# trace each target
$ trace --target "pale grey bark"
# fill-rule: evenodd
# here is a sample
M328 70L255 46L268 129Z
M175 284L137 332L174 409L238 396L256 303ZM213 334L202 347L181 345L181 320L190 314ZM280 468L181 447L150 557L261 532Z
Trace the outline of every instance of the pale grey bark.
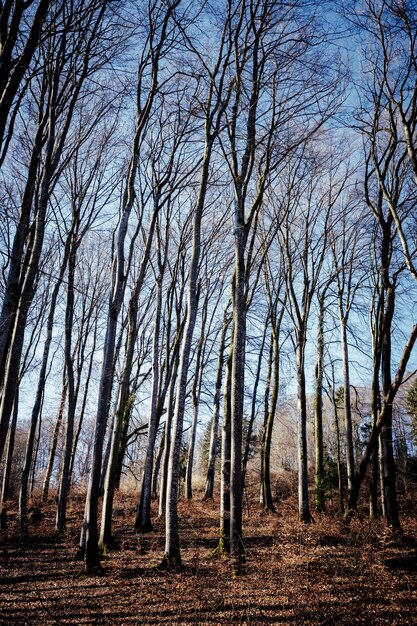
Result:
M104 485L104 494L101 525L99 542L101 547L110 546L112 542L111 531L111 521L115 486L116 470L119 452L121 431L130 392L130 383L134 353L136 345L138 326L138 313L139 297L144 282L150 255L152 241L158 213L160 208L158 203L154 208L140 267L129 302L128 315L128 335L125 356L119 386L117 403L113 427L111 435L111 443L109 460Z
M261 344L259 349L257 366L253 388L252 394L251 413L248 426L242 463L242 486L245 490L246 482L246 475L248 462L252 444L253 427L257 414L257 396L261 373L262 363L268 327L268 320L266 320L264 326Z
M220 337L215 386L213 402L213 411L211 423L207 473L204 498L208 499L213 498L216 460L218 449L218 438L220 407L220 399L222 384L222 379L226 338L228 327L230 322L230 318L227 307L224 313L222 328Z
M157 452L155 456L155 461L152 474L151 493L151 499L157 499L158 495L158 487L160 470L165 448L165 430L164 428L159 444Z
M220 507L219 542L215 552L221 556L230 552L230 473L231 451L231 398L232 376L233 342L231 343L225 369L223 403L223 418L221 444ZM232 328L232 338L233 336L233 326Z
M204 107L205 118L204 137L204 153L202 158L201 173L198 195L193 213L192 249L188 277L187 300L187 314L181 350L176 392L175 410L173 420L173 429L170 453L167 483L166 520L166 534L164 564L168 567L181 565L180 541L178 523L178 509L179 461L182 436L188 372L192 341L197 313L198 299L198 287L197 282L201 243L201 226L210 174L210 165L214 143L220 130L223 119L223 115L228 103L229 92L223 93L224 84L228 63L228 52L223 50L227 44L226 29L225 27L214 71L210 72L207 97Z
M346 457L348 488L348 496L353 488L354 473L355 469L353 440L352 417L351 406L349 360L349 355L347 333L347 321L340 311L340 321L341 341L343 368L344 409L345 428L346 448Z
M46 338L43 350L42 359L35 398L35 402L32 409L31 420L28 437L25 456L25 461L22 473L19 500L19 517L20 535L22 542L26 541L28 528L27 515L27 499L29 474L32 463L33 451L35 436L43 398L46 380L50 348L52 340L55 311L60 288L62 284L68 261L70 249L70 243L71 237L69 236L66 241L62 262L58 279L52 291L48 317L46 328Z
M15 401L13 409L13 413L8 436L7 446L5 450L4 469L1 492L0 509L0 529L6 528L7 524L7 506L6 502L11 498L11 487L10 482L12 470L15 439L18 412L19 398L19 386L16 391Z
M323 389L324 367L324 322L326 294L331 282L327 282L318 294L317 345L315 375L314 417L315 437L315 505L317 510L321 512L325 510L326 502L325 485L324 483L325 477L323 436Z
M86 507L79 547L84 550L85 560L85 572L91 573L100 568L98 525L98 505L101 467L105 432L109 408L114 366L115 343L119 313L123 302L128 276L125 259L125 244L130 216L135 198L135 183L140 156L140 148L145 128L152 110L158 87L158 79L160 60L167 43L166 35L174 11L179 2L175 0L160 15L154 14L148 38L148 48L143 53L138 72L138 107L131 153L123 199L121 215L117 233L115 254L113 262L111 288L101 377L99 387L99 398L96 417L96 424L92 455L92 465L86 502ZM150 71L150 84L146 93L141 93L145 88L142 83L143 73Z
M137 530L145 532L152 530L153 528L151 521L151 498L152 476L155 443L156 439L158 423L158 405L159 381L160 337L162 302L162 286L163 282L164 266L160 270L156 286L157 291L156 298L156 304L155 319L153 337L152 362L152 386L148 427L148 439L146 451L145 466L144 470L140 500L137 513L135 526Z
M174 411L174 397L177 379L179 362L179 351L173 355L174 362L172 370L172 375L169 387L167 402L167 409L164 436L165 441L162 465L158 514L160 518L165 516L167 495L167 484L169 461L171 445L171 437L172 423Z
M53 431L50 450L49 457L42 490L42 500L46 502L49 495L50 482L53 470L58 442L58 438L60 433L65 407L67 398L67 388L68 390L66 375L66 370L64 366L62 377L62 387L61 398L58 410L57 417Z
M66 524L66 516L67 500L70 484L70 475L69 470L70 466L73 442L75 413L76 407L76 397L74 367L72 352L72 331L74 319L74 290L76 255L78 246L76 221L78 223L78 216L76 216L71 231L71 249L69 255L68 266L67 299L65 318L65 345L64 349L65 357L65 364L67 384L67 411L65 427L65 442L59 484L59 491L56 524L57 533L65 530Z
M194 455L197 431L200 398L203 370L205 343L205 329L207 318L208 297L207 296L202 309L202 316L200 330L200 335L197 347L197 352L195 362L195 372L191 395L192 399L193 413L187 455L187 459L185 481L185 497L188 501L192 499L192 482Z
M201 225L209 174L209 169L213 140L206 138L206 143L202 169L200 192L194 212L193 221L192 251L189 272L187 298L187 315L180 355L179 368L177 382L175 407L173 419L173 428L172 441L170 449L167 484L166 519L166 535L164 560L168 566L179 566L181 562L177 504L178 500L179 473L180 465L179 461L182 436L188 372L192 341L197 313L198 297L197 282L200 251Z

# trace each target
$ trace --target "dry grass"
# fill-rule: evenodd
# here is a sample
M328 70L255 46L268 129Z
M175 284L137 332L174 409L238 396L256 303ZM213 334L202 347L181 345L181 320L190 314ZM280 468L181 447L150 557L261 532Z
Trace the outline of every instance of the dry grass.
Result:
M54 508L52 503L45 507L43 521L31 528L30 543L23 549L17 542L16 510L11 510L9 528L3 535L0 550L0 623L28 625L100 624L107 625L171 624L315 624L374 625L417 624L417 521L403 516L404 538L395 540L387 534L381 521L355 520L347 534L335 515L316 515L314 524L307 526L298 523L294 502L290 500L280 504L276 515L264 515L252 502L245 524L246 566L241 576L234 576L228 560L210 558L216 543L218 519L217 504L198 501L181 505L182 551L185 567L181 572L169 573L158 570L164 548L163 523L157 520L154 533L138 537L133 532L135 499L122 494L116 503L115 530L121 549L104 556L105 576L77 579L80 564L74 561L83 507L82 499L72 501L67 535L59 540L53 534Z

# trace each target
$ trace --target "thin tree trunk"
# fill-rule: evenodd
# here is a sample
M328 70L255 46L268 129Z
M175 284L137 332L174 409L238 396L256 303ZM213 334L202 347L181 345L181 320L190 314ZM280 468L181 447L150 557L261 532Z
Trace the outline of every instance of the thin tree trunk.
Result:
M111 528L114 496L116 484L116 469L119 457L121 432L123 424L126 420L126 411L130 412L131 406L129 402L130 392L130 381L133 359L137 336L137 319L138 299L144 276L144 269L145 265L142 259L141 269L138 276L129 302L128 315L128 335L125 356L120 380L116 407L112 430L110 434L111 442L109 460L105 477L99 544L100 551L110 547L113 543Z
M231 402L231 456L230 479L230 553L239 559L243 559L244 555L242 524L242 436L244 393L245 359L246 333L246 277L244 253L245 249L245 232L244 203L241 195L242 189L239 184L236 189L235 208L235 256L234 283L232 291L233 315L233 348Z
M230 553L230 470L231 448L231 397L232 375L233 345L232 341L226 365L223 400L223 407L224 411L222 429L221 452L221 471L220 494L220 515L219 544L214 553L221 555Z
M378 465L380 481L381 501L382 516L385 518L387 517L386 510L387 510L386 501L386 492L384 482L384 474L385 476L384 464L383 445L381 432L375 445L375 449L373 453L373 457L377 449L378 453Z
M213 401L213 410L210 437L207 472L204 499L209 499L213 498L216 459L217 454L220 405L220 398L222 383L222 377L226 336L229 323L227 309L224 314L219 348L214 396Z
M152 499L156 499L158 496L158 485L159 475L162 459L164 455L165 443L165 429L164 429L157 452L152 476L152 480L151 495Z
M381 286L378 280L373 289L370 311L370 329L372 340L372 359L373 363L370 401L372 417L372 428L375 428L381 406L381 398L379 380L381 361L381 333L382 309L383 299ZM380 465L380 455L381 447L379 438L372 456L372 461L370 481L369 515L371 520L378 516L378 477ZM385 490L381 489L382 502ZM382 505L384 509L383 501Z
M333 379L332 394L332 400L334 416L334 422L336 438L336 457L338 477L338 485L339 501L340 513L343 514L345 510L344 493L344 489L342 469L341 435L340 434L339 418L337 400L335 394L334 385L334 381Z
M262 446L262 466L263 470L261 494L261 504L265 510L271 511L275 511L272 497L270 471L270 463L272 436L274 421L278 399L279 387L279 337L278 335L284 310L283 308L276 324L273 323L273 328L271 337L272 353L272 368L273 380L271 397L264 427Z
M323 369L324 347L324 314L325 294L325 290L319 295L319 310L317 340L317 351L315 375L315 477L315 504L318 511L325 511L325 488L324 481L325 477L324 466L323 431Z
M148 440L140 500L137 512L135 527L138 531L147 532L153 530L153 526L151 520L151 498L152 476L155 444L159 417L157 409L158 405L159 379L159 352L162 300L162 287L163 271L161 271L157 285L157 296L153 342L152 373L152 388L150 414L148 428Z
M177 0L168 6L161 20L160 31L156 33L156 27L153 22L153 46L140 69L139 76L149 66L151 77L148 93L143 95L142 107L137 112L137 116L131 154L123 200L123 208L117 234L116 251L113 265L111 291L104 348L102 371L99 389L99 400L97 410L91 470L87 496L85 516L80 541L80 549L84 549L84 571L89 574L101 569L100 562L98 522L98 504L103 446L111 393L118 317L123 302L127 282L128 272L125 261L125 243L130 215L135 199L135 183L140 154L140 146L145 126L149 118L158 88L158 74L160 58L166 42L166 32L174 10L178 3Z
M167 404L167 411L164 436L165 440L164 452L162 464L162 468L160 490L158 514L160 518L164 516L166 511L167 491L167 483L169 462L171 443L171 433L174 408L174 396L176 385L179 362L179 353L177 352L173 355L174 363L169 388Z
M66 368L64 367L62 378L62 388L61 399L56 420L51 443L51 446L48 463L45 475L42 491L42 499L45 503L48 499L50 483L55 459L59 435L61 427L66 401L68 387L66 373Z
M384 397L375 427L373 428L355 476L354 484L354 488L349 498L348 504L347 521L351 518L356 510L361 485L365 477L368 466L374 450L377 444L378 438L385 423L387 412L389 413L389 405L391 405L402 382L409 359L417 338L417 323L411 331L399 363L395 377L388 392Z
M14 404L12 418L10 426L5 458L3 481L2 486L0 506L0 529L6 528L7 524L7 513L5 504L11 497L11 491L10 482L13 462L13 458L15 438L17 420L18 416L19 396L19 386L16 391L15 402Z
M354 458L353 433L352 426L351 404L350 387L349 361L348 348L346 320L344 318L340 307L340 312L342 357L343 361L344 399L345 430L346 442L346 454L347 478L348 498L352 491L355 471Z
M392 435L393 423L393 419L392 402L387 408L385 422L381 432L382 448L382 452L384 461L383 466L384 471L383 480L386 510L385 512L388 526L397 531L401 531L401 527L399 518L396 491L396 469L393 451L393 439ZM392 320L394 315L395 297L395 287L391 286L386 289L386 296L385 300L386 304L383 317L382 348L381 360L382 374L382 385L384 396L388 394L392 385L391 368L391 344Z
M200 335L197 350L194 381L192 388L192 395L193 413L187 458L185 482L185 500L192 500L192 480L194 456L199 410L199 404L202 379L202 364L205 338L204 337L207 314L207 308L208 302L206 301L203 308Z
M65 440L64 453L61 470L58 504L56 522L56 529L59 534L66 529L66 516L67 502L70 485L70 477L69 472L71 460L73 441L76 404L74 368L72 349L72 330L74 319L74 277L76 260L77 242L77 228L75 227L72 233L73 239L68 264L67 304L65 318L65 364L68 390L67 415L65 433Z
M177 567L181 565L180 544L178 522L178 493L180 466L180 453L183 430L183 426L187 381L192 339L197 315L198 299L198 290L197 281L201 242L201 224L209 178L209 168L214 140L214 136L206 121L205 151L202 164L199 194L193 216L192 249L189 271L187 299L187 317L182 344L179 365L175 411L173 419L173 432L170 453L167 483L166 522L166 534L165 551L163 563L166 567Z
M309 503L308 484L308 468L307 445L307 416L306 393L304 351L305 353L305 332L301 328L297 341L296 359L297 363L297 401L299 421L298 422L298 484L299 514L300 520L309 524L312 520Z

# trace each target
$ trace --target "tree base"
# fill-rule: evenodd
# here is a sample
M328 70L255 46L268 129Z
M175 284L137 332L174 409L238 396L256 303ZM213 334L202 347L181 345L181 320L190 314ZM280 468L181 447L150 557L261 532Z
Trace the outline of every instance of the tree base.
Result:
M169 571L180 572L186 570L182 563L180 555L170 556L166 553L158 567L158 571Z
M104 555L108 552L113 551L119 551L120 549L120 544L111 536L106 539L102 541L99 542L99 549L100 553Z
M307 524L314 523L314 519L310 512L309 511L307 512L300 513L300 514L299 518L302 523Z
M246 559L245 554L243 551L232 555L231 562L232 574L232 578L240 577L246 573Z
M154 531L154 527L150 521L146 521L146 522L142 524L138 523L135 527L135 531L138 533L149 533Z
M220 557L224 557L229 556L230 552L228 543L223 539L225 538L220 538L218 545L212 552L211 554L211 558Z
M274 514L276 513L276 509L273 504L266 504L260 503L260 507L261 513L270 514L268 513Z

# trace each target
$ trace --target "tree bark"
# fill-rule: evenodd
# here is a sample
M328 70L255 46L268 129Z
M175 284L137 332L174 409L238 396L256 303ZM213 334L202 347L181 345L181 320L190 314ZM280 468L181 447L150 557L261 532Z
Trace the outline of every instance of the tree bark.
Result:
M216 554L222 555L230 553L230 470L231 448L231 397L232 375L233 345L232 341L226 365L225 378L224 384L223 405L224 414L223 417L221 447L221 471L220 494L220 515L219 544L215 551Z
M323 437L323 370L324 348L324 308L326 291L324 290L319 296L318 300L319 308L317 339L317 352L315 374L315 398L314 402L315 416L315 500L316 509L321 512L325 510L325 484Z
M222 383L222 378L224 359L224 355L227 331L229 323L228 314L226 309L224 315L219 347L215 386L213 402L213 410L211 426L210 437L207 472L204 499L213 499L216 458L217 456L220 407L220 398Z
M301 328L297 338L296 360L297 364L297 401L299 421L298 422L298 485L299 507L299 514L300 520L309 524L312 520L309 503L308 484L308 468L307 445L307 414L306 393L305 370L305 329Z
M142 484L141 495L136 518L135 528L140 531L145 532L153 530L153 526L151 520L151 498L152 476L155 444L159 419L158 411L159 373L159 351L160 335L162 300L162 286L163 272L161 271L157 285L157 292L153 346L152 371L152 387L150 413L148 428L148 441L146 453L145 466Z
M202 364L204 360L205 333L205 329L207 314L208 298L204 304L202 314L200 336L198 343L196 359L194 380L192 388L192 393L193 415L188 449L186 470L185 483L185 500L192 500L192 482L194 455L199 411L199 406L202 378L203 373L202 368Z
M5 504L12 496L10 482L12 470L15 439L16 427L18 414L19 396L19 386L16 391L15 401L13 409L13 413L9 431L9 435L6 450L4 466L4 471L1 494L0 507L0 529L5 529L7 525L7 512Z
M347 481L348 499L353 487L355 470L354 457L353 435L352 424L351 406L350 385L349 362L347 332L346 320L343 315L340 304L340 322L343 368L344 407L345 425L346 449Z
M66 373L66 368L64 367L62 378L62 386L61 399L55 424L51 444L48 463L45 475L42 491L42 497L43 503L47 501L49 493L50 482L54 464L59 435L66 403L68 387Z

